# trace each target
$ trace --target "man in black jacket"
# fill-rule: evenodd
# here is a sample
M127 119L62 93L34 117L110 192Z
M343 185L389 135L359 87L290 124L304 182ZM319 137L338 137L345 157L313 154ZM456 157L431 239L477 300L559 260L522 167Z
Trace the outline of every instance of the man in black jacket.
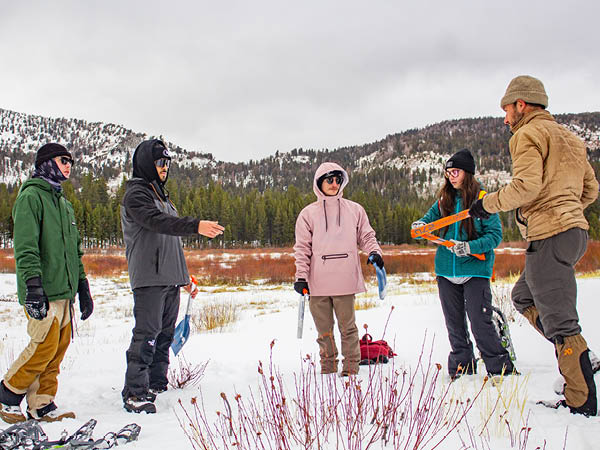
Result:
M130 282L134 298L134 314L135 324L130 346L126 354L127 368L122 395L126 411L153 413L157 411L154 402L157 393L167 390L167 374L169 362L169 348L172 342L179 306L179 291L182 286L195 297L197 290L193 290L185 260L180 236L199 234L212 238L223 233L224 228L216 222L204 221L191 217L179 217L165 189L171 158L167 149L162 141L154 139L143 142L137 147L133 156L133 177L127 184L121 208L121 218Z

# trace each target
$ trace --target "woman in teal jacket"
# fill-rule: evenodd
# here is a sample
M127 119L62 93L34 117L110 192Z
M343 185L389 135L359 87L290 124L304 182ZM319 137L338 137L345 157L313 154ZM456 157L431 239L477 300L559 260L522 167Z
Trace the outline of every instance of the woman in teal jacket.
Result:
M448 363L448 374L453 378L466 374L475 374L477 368L466 320L468 316L476 343L483 359L488 373L494 375L514 372L514 367L507 351L501 344L500 338L492 322L492 298L490 286L494 260L494 248L498 246L502 239L502 228L498 215L494 214L487 220L469 218L440 230L440 237L453 241L455 245L450 248L439 246L435 258L435 270L439 293L451 347ZM474 178L475 164L472 154L464 148L451 157L446 163L445 182L438 195L438 200L420 220L413 223L414 228L466 209L480 196L481 190L479 182ZM473 254L485 254L485 261L474 258Z

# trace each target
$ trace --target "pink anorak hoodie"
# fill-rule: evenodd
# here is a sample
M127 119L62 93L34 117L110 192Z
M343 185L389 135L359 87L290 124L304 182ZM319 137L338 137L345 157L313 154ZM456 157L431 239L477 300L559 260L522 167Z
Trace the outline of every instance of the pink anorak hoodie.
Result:
M316 171L313 183L313 190L317 197L317 201L305 207L300 213L297 219L295 231L296 242L294 248L295 253L296 279L303 278L309 283L310 296L337 296L354 294L366 291L358 253L359 248L368 254L374 251L383 254L376 240L375 232L371 226L364 208L355 202L342 198L344 188L348 183L348 173L336 163L324 162ZM325 173L339 169L345 176L337 196L326 196L317 186L317 179Z

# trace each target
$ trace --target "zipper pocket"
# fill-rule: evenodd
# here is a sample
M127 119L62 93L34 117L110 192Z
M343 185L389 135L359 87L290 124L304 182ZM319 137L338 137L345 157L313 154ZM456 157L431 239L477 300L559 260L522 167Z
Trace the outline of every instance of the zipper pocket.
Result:
M335 259L341 259L348 258L349 255L346 253L342 253L338 254L334 254L324 255L321 257L324 263L326 260Z

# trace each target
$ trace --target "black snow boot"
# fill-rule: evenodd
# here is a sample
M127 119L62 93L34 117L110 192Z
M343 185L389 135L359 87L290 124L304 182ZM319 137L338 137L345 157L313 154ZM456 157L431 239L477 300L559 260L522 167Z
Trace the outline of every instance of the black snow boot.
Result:
M156 407L153 403L157 395L150 393L139 397L134 396L130 396L124 399L124 409L129 412L138 413L144 412L148 414L156 413Z
M3 380L0 384L0 418L10 424L23 422L27 419L21 410L20 405L25 394L16 394L11 391L5 386Z

